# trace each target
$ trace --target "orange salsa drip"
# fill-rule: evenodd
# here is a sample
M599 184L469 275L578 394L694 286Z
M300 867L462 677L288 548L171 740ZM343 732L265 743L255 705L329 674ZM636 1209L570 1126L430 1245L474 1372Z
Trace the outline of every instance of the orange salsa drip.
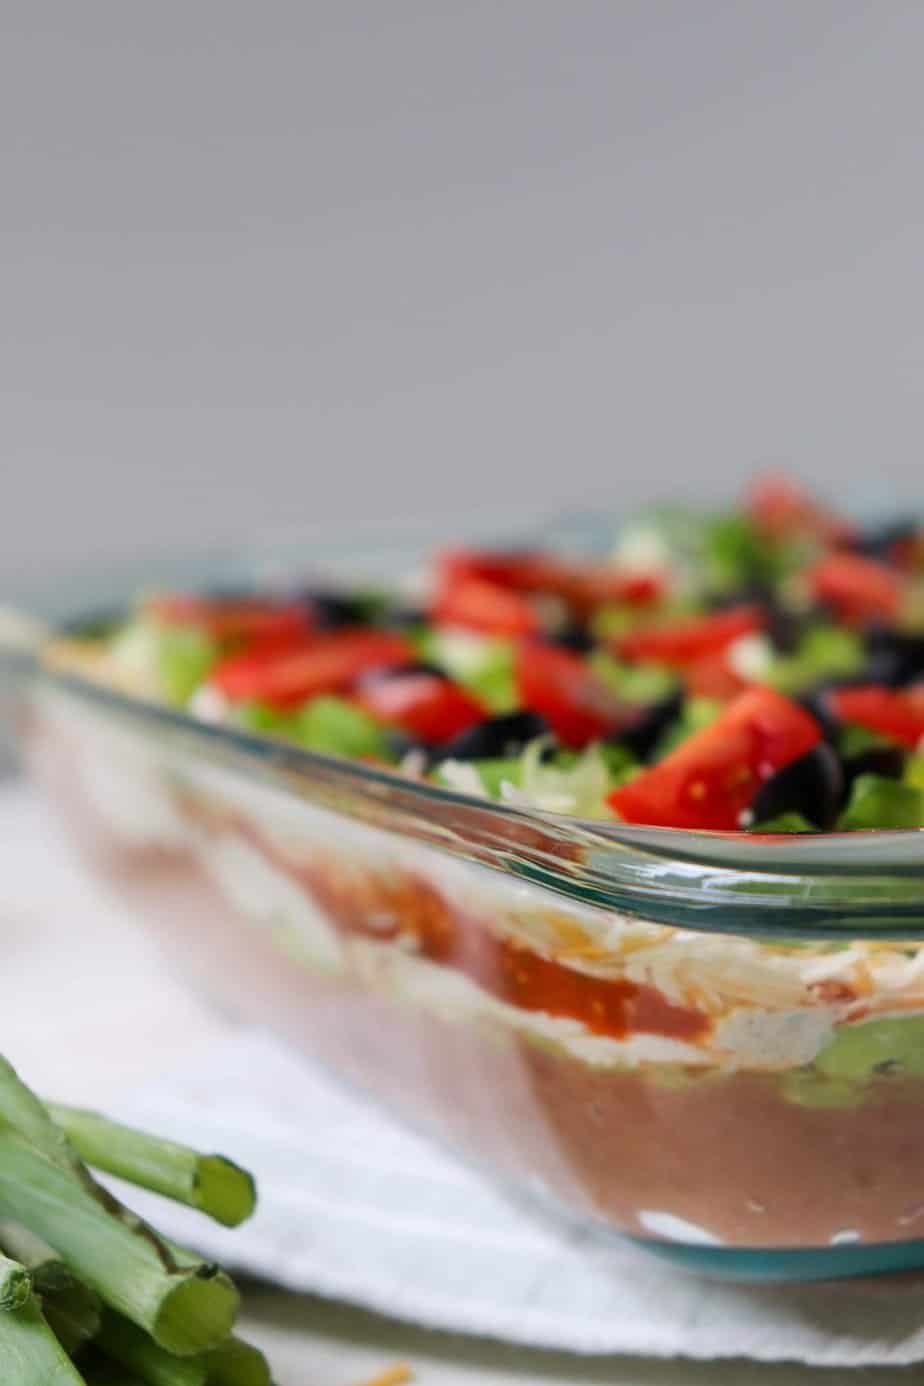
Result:
M580 1021L593 1033L620 1039L634 1033L649 1033L692 1042L707 1034L710 1020L699 1011L673 1003L654 987L626 980L599 978L544 957L515 941L497 937L472 916L460 913L429 882L406 874L399 878L363 874L344 878L336 872L317 867L301 876L322 906L343 931L387 941L402 938L413 940L417 954L459 971L497 999L525 1010Z

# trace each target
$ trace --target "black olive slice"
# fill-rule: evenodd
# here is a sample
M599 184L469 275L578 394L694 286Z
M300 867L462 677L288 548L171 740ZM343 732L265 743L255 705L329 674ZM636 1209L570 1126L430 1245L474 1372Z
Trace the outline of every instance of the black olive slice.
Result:
M398 606L394 607L388 607L381 613L380 624L387 628L400 629L411 629L425 626L428 619L428 614L422 607L408 606Z
M836 745L841 731L841 722L834 712L826 695L828 685L820 684L811 692L795 700L810 713L819 725L826 742Z
M853 548L864 555L875 558L888 557L895 545L903 541L914 538L919 531L919 526L912 521L896 520L872 528L861 533L854 542Z
M597 643L587 629L582 625L576 622L571 622L556 633L548 637L552 642L578 654L584 654L589 653L595 649Z
M776 773L764 782L751 805L752 821L759 823L789 812L797 812L822 831L833 827L843 802L845 789L845 777L840 758L830 745L822 741L811 750Z
M549 726L545 719L536 712L522 710L488 718L463 732L438 749L438 759L476 760L506 757L519 754L528 742L549 732Z
M624 746L640 759L644 759L649 756L661 738L664 731L680 716L684 701L683 689L678 688L661 700L645 708L638 720L631 728L609 738L610 743Z
M870 669L878 671L873 681L889 683L894 686L911 682L924 674L924 636L899 631L883 626L873 626L866 632L866 641Z
M370 669L359 677L358 683L360 687L392 681L398 679L427 675L448 681L449 677L445 670L436 665L421 661L414 661L399 665L393 665Z
M844 758L843 765L847 793L858 776L865 774L872 774L883 778L900 779L904 771L907 755L902 747L884 745L871 747Z
M294 598L308 609L320 629L335 629L343 626L369 623L370 615L370 601L368 597L322 589L302 589Z

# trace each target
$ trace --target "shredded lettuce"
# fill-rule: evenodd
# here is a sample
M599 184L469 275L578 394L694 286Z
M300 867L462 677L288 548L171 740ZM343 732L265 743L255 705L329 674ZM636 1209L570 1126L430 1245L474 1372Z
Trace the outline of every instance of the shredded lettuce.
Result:
M519 757L488 759L474 762L444 761L434 772L434 780L458 792L487 797L521 807L588 818L608 818L612 815L605 800L612 789L639 770L637 762L624 747L595 744L579 752L553 748L553 738L543 735L529 743Z
M574 815L587 818L607 818L612 815L605 800L614 785L607 763L599 745L591 745L575 757L571 764L564 765L542 759L551 739L547 737L538 737L526 746L520 757L520 783L518 789L502 790L502 796L510 802L537 808L547 812Z
M521 787L522 766L519 757L482 759L474 763L485 791L492 799L500 799L502 795L502 787L505 782L515 787Z

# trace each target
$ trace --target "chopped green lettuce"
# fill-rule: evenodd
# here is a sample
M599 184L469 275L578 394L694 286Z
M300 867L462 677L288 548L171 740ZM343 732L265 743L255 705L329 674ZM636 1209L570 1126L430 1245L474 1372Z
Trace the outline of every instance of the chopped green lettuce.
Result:
M391 759L385 734L381 726L364 711L346 700L335 696L318 696L295 711L282 711L262 702L252 701L239 704L234 711L235 721L246 729L290 740L308 749L327 754L361 758Z
M842 756L853 756L869 750L895 745L889 739L883 735L856 724L845 724L841 729L838 736L838 748Z
M677 687L677 676L669 670L652 664L634 665L621 661L605 650L596 650L588 656L588 664L600 680L620 699L630 703L654 703L666 697Z
M748 831L760 834L789 834L812 833L816 831L812 824L800 813L793 811L787 811L771 819L764 820L749 827Z
M790 569L792 561L786 546L760 533L746 515L723 514L713 518L704 526L702 558L704 562L707 586L712 590L725 592L757 582L774 583Z
M903 782L871 774L859 776L853 784L848 801L836 825L842 830L924 828L924 790Z
M333 696L318 696L303 706L295 715L293 732L299 743L309 749L325 753L358 758L388 758L387 741L382 727L364 711L346 700Z
M420 641L419 650L422 659L437 665L459 684L480 699L493 714L510 711L519 705L514 675L514 646L512 641L501 638L482 636L472 632L440 629L432 629Z
M766 672L766 682L786 694L798 693L823 679L854 674L862 668L864 657L862 641L855 631L831 625L820 625L809 628L803 636L795 653L777 657Z
M546 811L592 818L611 817L606 801L613 784L608 765L599 745L591 745L577 755L570 764L564 765L542 759L548 743L547 737L540 737L529 743L521 755L520 792L530 804Z
M153 697L161 697L178 706L185 705L208 674L218 656L218 646L202 631L193 627L163 625L147 619L137 619L125 626L112 643L111 652L113 660L134 677L149 686Z

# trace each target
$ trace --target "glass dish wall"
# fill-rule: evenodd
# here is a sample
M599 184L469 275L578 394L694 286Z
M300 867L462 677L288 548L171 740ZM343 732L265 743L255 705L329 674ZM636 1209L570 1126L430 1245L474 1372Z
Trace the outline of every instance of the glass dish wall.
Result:
M924 1263L924 982L922 837L914 832L765 840L564 820L480 802L389 774L195 721L47 670L31 680L21 728L30 766L98 868L159 933L165 948L211 997L235 1014L272 1025L300 1049L499 1177L598 1227L625 1233L708 1269L748 1275L828 1275Z

